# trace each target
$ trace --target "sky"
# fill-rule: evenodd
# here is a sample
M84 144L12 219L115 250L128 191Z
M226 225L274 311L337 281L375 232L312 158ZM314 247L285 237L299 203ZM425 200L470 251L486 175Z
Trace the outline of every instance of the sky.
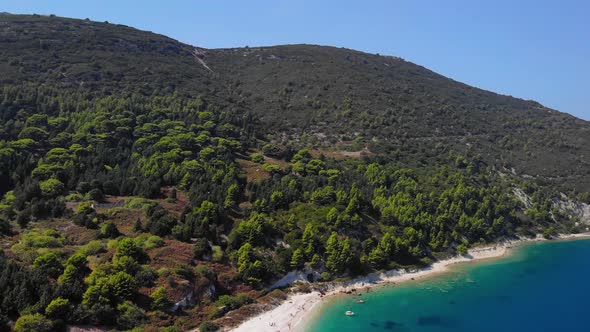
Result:
M448 77L484 89L521 98L538 101L547 106L590 121L590 0L487 0L366 0L362 1L282 0L267 1L257 0L208 0L157 0L84 0L0 0L0 12L49 14L117 23L163 34L186 43L207 48L255 46L302 43L336 46L385 55L395 55L428 68Z

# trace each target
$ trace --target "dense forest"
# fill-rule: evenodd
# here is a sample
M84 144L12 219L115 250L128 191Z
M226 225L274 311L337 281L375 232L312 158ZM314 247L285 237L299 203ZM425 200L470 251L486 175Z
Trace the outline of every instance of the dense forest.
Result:
M579 232L587 229L574 208L590 199L583 187L565 185L556 188L546 177L523 177L493 162L478 150L438 141L417 141L393 128L402 119L395 109L374 119L368 112L363 123L353 116L354 104L366 106L367 100L351 94L341 104L302 125L294 117L287 131L274 115L267 116L250 107L250 96L240 101L234 96L241 83L228 84L225 92L203 89L191 80L207 74L191 72L166 87L154 88L134 80L166 74L147 69L144 74L121 68L128 76L117 75L121 60L111 62L111 76L102 73L108 61L102 58L110 45L95 44L98 50L80 49L78 57L94 51L97 57L77 75L97 74L93 84L72 84L71 60L57 53L42 60L36 53L18 60L2 60L0 68L5 74L0 97L0 330L31 331L65 330L70 325L92 325L119 330L152 331L181 331L200 325L202 331L217 330L217 320L230 311L272 295L271 285L292 270L306 270L311 282L322 282L388 269L423 266L441 258L465 253L469 247L514 237ZM15 35L10 29L3 31L1 43L13 43L34 38L34 22L57 24L84 31L74 25L99 27L141 35L145 33L104 23L51 18L3 15L10 26L25 22L28 28ZM156 35L154 45L136 58L143 61L165 61L149 55L162 47L172 54L188 55L196 67L189 51ZM348 129L348 133L318 132L320 118ZM579 152L575 138L562 137L552 144L569 144L568 148ZM289 114L288 100L295 86L278 97ZM407 101L405 115L427 106ZM516 153L516 140L504 135L506 149ZM51 40L35 46L41 53L53 49ZM490 93L483 99L508 112ZM586 134L589 125L572 119L566 126L581 126ZM529 144L532 159L539 152L537 142ZM543 125L536 114L528 120L533 126ZM90 43L94 37L81 34L81 41ZM199 91L188 94L183 82ZM310 107L321 111L325 106L312 102ZM527 108L530 102L518 101L518 107ZM521 121L519 131L527 130Z

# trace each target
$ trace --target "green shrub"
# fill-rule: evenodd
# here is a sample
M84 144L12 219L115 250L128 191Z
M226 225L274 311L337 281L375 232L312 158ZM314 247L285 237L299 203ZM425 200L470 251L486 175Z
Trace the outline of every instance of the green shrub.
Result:
M138 285L145 287L151 287L156 279L158 278L158 274L151 268L147 266L142 266L140 270L136 273L134 277Z
M90 214L94 212L94 209L91 202L81 202L78 206L76 212L78 214L82 215L86 215Z
M66 197L65 195L65 201L68 202L79 202L83 200L83 196L79 193L74 193L70 194L69 193Z
M143 209L151 206L155 206L157 204L156 203L148 199L143 198L139 198L133 197L135 198L130 198L125 201L124 206L125 208L134 209L139 209L139 208Z
M224 257L224 253L220 246L212 246L212 259L214 262L218 262L222 261Z
M160 330L163 332L182 332L183 330L175 326L168 326L170 327L165 327Z
M49 253L53 253L59 256L64 253L63 246L67 243L66 239L61 236L61 234L54 230L42 230L34 229L22 235L21 239L21 243L14 244L11 248L13 253L22 260L31 263L39 256Z
M462 244L457 246L457 253L460 255L464 255L468 253L468 249L466 245Z
M219 330L219 326L216 323L208 321L205 321L199 325L199 331L202 332L212 332L217 331Z
M192 268L189 266L184 264L182 265L177 266L175 273L178 276L187 280L192 280L194 277L194 272Z
M38 314L26 314L19 317L16 322L14 326L14 332L48 332L52 330L52 322L45 317L41 314L37 313Z
M160 276L162 277L166 277L170 275L171 274L170 269L163 267L159 269L158 269L156 273Z
M22 236L22 242L25 246L33 248L57 248L61 247L65 244L66 240L62 235L55 230L36 230L36 229L27 233Z
M156 235L150 235L144 244L144 249L148 250L150 249L163 247L165 243L163 239L160 237Z
M543 233L543 237L547 239L551 239L556 236L558 235L557 231L554 226L549 226Z
M269 143L265 144L262 148L262 152L264 155L277 157L281 157L285 152L282 148L276 145Z
M210 269L209 268L208 266L204 265L199 265L194 268L195 275L196 274L202 276L210 280L216 280L216 273Z
M264 156L260 153L254 153L250 155L250 157L253 162L259 163L263 163L264 161Z
M274 164L270 164L266 163L262 166L264 170L270 173L277 173L281 171L280 166Z
M84 256L88 256L95 255L104 251L105 249L105 244L102 242L98 240L93 240L81 246L77 249L77 251L75 252L83 254Z
M137 246L147 250L164 246L165 244L164 240L160 237L156 235L152 235L145 233L138 235L134 240L134 241Z
M229 310L233 310L237 309L242 306L248 304L252 302L252 299L248 295L244 294L238 294L234 296L230 295L221 295L215 303L218 307L225 306Z

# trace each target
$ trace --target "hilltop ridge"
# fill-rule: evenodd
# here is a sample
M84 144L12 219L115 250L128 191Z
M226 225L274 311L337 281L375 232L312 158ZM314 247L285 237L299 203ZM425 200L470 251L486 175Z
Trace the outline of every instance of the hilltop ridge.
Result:
M315 144L329 146L358 138L373 151L414 150L418 148L432 150L442 144L445 149L477 155L499 168L548 181L558 178L581 188L589 188L588 169L590 131L588 122L545 107L536 102L506 96L468 86L396 57L370 54L348 49L304 44L238 48L212 49L200 48L200 58L194 56L194 47L163 36L115 24L42 16L4 15L0 21L3 27L0 33L2 84L53 82L62 88L86 89L94 94L112 94L129 88L143 94L163 94L175 91L187 95L203 95L222 106L253 113L269 124L268 129L293 142L299 141L302 135L312 136ZM415 161L424 154L404 151L411 154L405 162Z

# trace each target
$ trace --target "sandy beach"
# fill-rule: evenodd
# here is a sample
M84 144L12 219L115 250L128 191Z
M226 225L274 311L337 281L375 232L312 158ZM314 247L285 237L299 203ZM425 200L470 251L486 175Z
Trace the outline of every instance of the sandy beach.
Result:
M501 257L507 254L510 248L527 242L544 241L543 237L531 238L509 241L490 246L470 249L467 254L436 262L430 266L412 271L396 270L374 273L342 283L334 283L328 284L328 291L323 294L317 291L309 293L299 293L291 295L285 302L271 310L249 319L230 331L241 332L254 331L261 332L266 331L271 332L303 331L307 321L311 318L314 308L318 307L321 302L332 296L349 292L354 290L361 291L379 285L396 283L423 278L446 272L451 265ZM586 237L590 237L589 233L562 235L558 239L570 239Z

